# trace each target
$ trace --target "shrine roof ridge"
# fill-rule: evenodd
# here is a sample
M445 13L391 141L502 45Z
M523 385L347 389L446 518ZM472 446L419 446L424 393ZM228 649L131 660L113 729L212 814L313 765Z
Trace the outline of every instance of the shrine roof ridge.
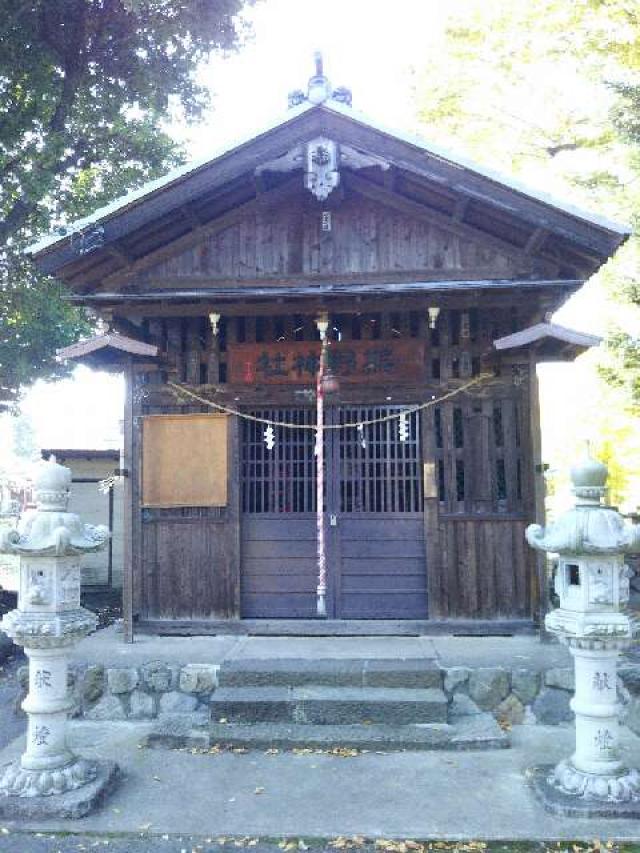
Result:
M78 220L62 230L45 236L25 249L26 254L37 257L52 250L71 237L89 227L112 219L138 206L146 199L179 184L190 177L274 131L297 123L303 116L311 114L337 116L416 149L427 157L439 161L448 167L492 183L535 202L554 208L558 212L615 235L618 244L631 234L631 227L577 207L496 171L486 168L463 156L428 142L422 137L387 127L364 114L335 101L328 101L321 104L303 103L288 110L286 114L267 124L251 135L226 143L213 153L173 169L162 177L154 180L122 196L88 216ZM489 202L508 211L515 212L515 206L489 197L473 187L457 184L452 188L471 197Z

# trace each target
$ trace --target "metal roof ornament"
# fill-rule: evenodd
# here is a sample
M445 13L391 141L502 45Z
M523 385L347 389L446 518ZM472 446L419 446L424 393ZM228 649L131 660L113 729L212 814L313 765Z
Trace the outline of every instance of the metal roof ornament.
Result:
M320 51L316 51L314 55L315 69L315 74L309 78L306 95L301 89L292 90L288 96L288 104L290 109L307 101L315 105L321 104L330 99L348 106L352 106L352 92L347 87L341 86L334 89L325 73L322 55Z

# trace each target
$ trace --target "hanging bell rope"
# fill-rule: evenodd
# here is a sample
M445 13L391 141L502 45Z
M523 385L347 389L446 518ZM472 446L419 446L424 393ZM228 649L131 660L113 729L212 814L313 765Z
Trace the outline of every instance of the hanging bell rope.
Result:
M493 374L483 373L473 379L437 398L388 414L367 420L337 424L324 424L324 430L355 429L406 417L415 412L437 405L489 380L494 378ZM185 385L169 381L167 385L177 397L181 395L202 405L209 407L226 414L233 415L246 420L278 428L316 431L316 424L300 424L264 418L223 405L207 399L197 394Z

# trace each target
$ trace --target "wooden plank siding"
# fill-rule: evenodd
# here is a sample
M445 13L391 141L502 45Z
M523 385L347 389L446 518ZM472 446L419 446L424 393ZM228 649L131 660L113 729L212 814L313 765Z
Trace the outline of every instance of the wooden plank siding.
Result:
M140 272L135 280L139 282L163 281L177 284L181 279L230 280L264 280L297 274L306 277L328 274L369 274L405 271L423 276L428 273L456 275L468 271L476 275L484 273L489 277L505 278L533 270L532 262L462 234L456 230L388 207L384 204L352 194L332 210L332 227L330 232L323 232L316 205L304 197L294 198L285 206L260 208L208 235L204 239Z

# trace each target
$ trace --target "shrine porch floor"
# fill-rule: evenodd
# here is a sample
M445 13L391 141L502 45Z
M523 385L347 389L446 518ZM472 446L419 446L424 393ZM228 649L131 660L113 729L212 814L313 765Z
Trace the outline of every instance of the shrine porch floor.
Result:
M94 633L73 650L73 661L115 667L138 666L150 661L185 664L190 663L222 664L226 660L245 658L351 659L358 658L431 658L444 668L462 666L471 668L486 667L526 667L540 671L573 665L568 651L556 642L541 642L537 635L521 636L477 637L444 635L440 636L371 636L319 637L226 635L185 637L136 634L133 643L126 644L121 633L114 626Z

